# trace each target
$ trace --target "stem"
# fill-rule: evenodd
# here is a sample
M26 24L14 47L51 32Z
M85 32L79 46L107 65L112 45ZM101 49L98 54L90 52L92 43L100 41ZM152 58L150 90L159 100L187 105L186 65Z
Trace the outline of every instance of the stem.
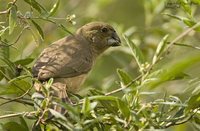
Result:
M5 102L0 104L0 106L1 106L8 103L15 101L16 101L22 98L29 93L33 86L31 86L25 93L20 96Z
M133 84L133 83L143 77L141 76L143 75L140 75L134 79L126 85L124 86L126 87L122 87L112 91L105 94L107 96L121 91L126 88L127 88Z
M0 119L8 118L12 117L23 116L30 116L35 114L36 112L37 111L34 111L30 112L23 112L10 114L0 116Z

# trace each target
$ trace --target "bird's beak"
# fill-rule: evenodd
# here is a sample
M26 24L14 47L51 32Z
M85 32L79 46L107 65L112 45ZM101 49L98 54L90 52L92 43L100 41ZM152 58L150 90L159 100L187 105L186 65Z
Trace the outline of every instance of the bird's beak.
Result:
M115 33L114 32L110 38L108 38L108 42L109 46L120 46L121 41L117 34Z

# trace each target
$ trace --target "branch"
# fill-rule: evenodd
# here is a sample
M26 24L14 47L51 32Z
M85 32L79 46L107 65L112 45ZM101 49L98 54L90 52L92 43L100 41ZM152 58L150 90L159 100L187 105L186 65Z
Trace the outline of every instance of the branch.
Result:
M0 15L7 14L9 13L10 9L10 8L4 11L2 11L1 10Z
M1 106L8 103L15 101L17 101L22 98L29 93L33 86L31 86L25 93L20 96L5 102L0 104L0 106Z
M10 12L10 8L6 9L8 10L2 11L1 10L0 15L7 14ZM12 3L13 5L16 4L17 0L12 0L14 1L9 3Z
M176 42L185 36L189 33L196 28L200 26L200 22L196 23L195 25L188 29L183 32L179 35L172 41L170 42L164 53L166 54L169 50L172 45L177 45L177 44ZM122 87L118 89L112 91L105 94L106 96L119 92L128 87L132 85L133 83L143 77L141 76L143 75L139 75L138 77L133 80L124 87ZM154 64L151 64L149 67L147 72L145 76L147 76L152 68L153 68ZM160 59L162 57L162 53L160 56L159 54L157 61L154 63L157 63ZM200 48L192 47L193 48L199 49Z
M160 61L163 56L163 54L166 55L169 51L172 46L177 44L177 40L178 41L184 37L196 28L200 26L200 22L197 23L191 27L184 31L180 34L173 40L171 41L163 52L163 53L160 54L157 58L156 62L155 63L150 65L144 77L143 76L143 80L147 75L148 77L148 75L152 69L155 64L158 63L159 59Z
M187 44L175 43L174 44L174 45L187 47L195 49L200 50L200 47L196 46L194 46ZM169 44L171 42L166 42Z
M169 123L164 126L163 129L165 128L169 128L169 127L183 124L187 122L192 119L196 112L194 113L185 120L184 121L172 122Z
M126 88L127 88L133 84L133 83L143 77L141 76L143 75L140 75L134 79L126 85L125 86L112 91L105 94L107 96L121 91L125 89Z
M18 99L14 101L22 104L31 105L29 106L33 106L35 105L31 102L26 101L28 100L25 100L21 99L23 100ZM0 96L0 99L7 100L12 100L14 99L10 98Z
M20 116L27 117L31 116L37 113L35 112L37 111L31 111L33 112L23 112L10 114L0 116L0 120L1 119L7 118Z

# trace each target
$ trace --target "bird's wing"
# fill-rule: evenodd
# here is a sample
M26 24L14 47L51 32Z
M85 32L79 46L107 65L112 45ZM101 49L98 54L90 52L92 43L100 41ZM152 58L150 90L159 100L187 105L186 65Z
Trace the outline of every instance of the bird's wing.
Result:
M89 72L93 63L93 62L90 51L89 53L86 46L84 48L82 43L77 43L81 41L79 41L71 36L71 37L64 38L54 43L45 49L41 54L35 64L33 68L33 74L36 78L37 76L39 80L46 80L50 78L65 78L77 76L85 73Z

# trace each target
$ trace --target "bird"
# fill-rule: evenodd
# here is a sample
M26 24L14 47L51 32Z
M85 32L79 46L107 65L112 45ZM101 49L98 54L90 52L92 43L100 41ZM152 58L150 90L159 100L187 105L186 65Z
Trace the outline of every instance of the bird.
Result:
M69 101L66 100L67 96L67 92L77 93L81 86L85 80L88 74L92 69L95 62L98 56L99 56L106 50L110 47L115 47L120 46L121 40L114 28L110 24L102 22L91 22L86 24L81 27L74 33L58 40L54 42L44 49L39 56L34 64L32 69L33 77L37 79L42 83L46 82L51 78L53 78L53 82L51 87L58 98L59 98L63 101ZM36 83L34 86L37 92L41 91L42 85Z

